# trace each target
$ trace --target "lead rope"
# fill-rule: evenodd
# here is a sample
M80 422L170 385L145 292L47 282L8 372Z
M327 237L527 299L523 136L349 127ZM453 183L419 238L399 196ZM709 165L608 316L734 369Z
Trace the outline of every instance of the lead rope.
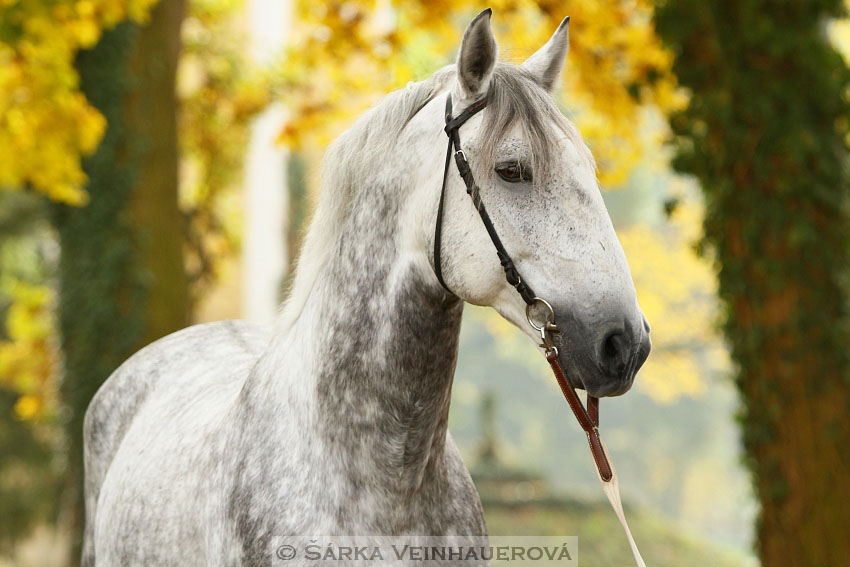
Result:
M600 480L604 491L623 528L626 535L637 566L640 567L647 567L642 557L628 525L622 506L618 483L618 479L612 464L612 478L608 482ZM603 443L603 450L607 453L607 449L604 449Z
M540 346L546 350L546 356L560 387L578 422L587 435L596 470L604 492L617 516L626 535L637 566L646 567L626 520L621 500L617 476L612 462L598 432L598 398L588 395L587 411L582 405L574 389L568 384L562 367L557 357L557 348L552 343L551 337L545 336L550 332L546 323L540 329L533 319L527 307L527 315L530 325L541 332L543 342ZM538 298L550 311L554 327L554 313L547 301Z
M569 384L558 357L558 351L553 342L552 334L559 332L555 319L554 310L548 302L536 296L530 287L524 282L500 239L481 199L480 192L460 143L459 130L461 125L487 105L486 97L474 102L456 117L452 117L452 103L450 93L446 100L445 130L449 139L435 229L433 257L436 277L445 290L454 296L443 279L441 264L441 230L448 173L453 149L456 165L485 227L493 243L509 284L515 287L526 304L526 316L530 325L540 333L544 352L562 392L567 402L587 437L590 449L602 487L625 532L638 567L646 567L634 540L624 514L615 470L598 431L599 417L599 398L587 395L587 409L581 402L576 392ZM548 308L548 312L542 324L536 324L532 312L535 306Z

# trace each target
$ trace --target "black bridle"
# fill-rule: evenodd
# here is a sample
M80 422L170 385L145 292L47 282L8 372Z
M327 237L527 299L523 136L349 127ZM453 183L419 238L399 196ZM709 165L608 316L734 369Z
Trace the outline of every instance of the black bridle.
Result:
M585 431L600 478L606 483L613 478L613 472L602 444L598 429L599 398L587 395L587 408L582 404L575 391L569 384L558 357L558 351L553 342L552 335L559 332L552 306L543 299L538 297L520 275L510 256L505 249L481 199L479 188L475 182L469 163L461 147L459 128L470 118L487 106L486 96L473 103L456 117L452 117L452 101L450 93L447 98L445 116L446 125L444 129L449 138L435 229L433 258L436 277L445 290L453 295L443 278L441 264L441 232L448 173L453 152L456 165L490 238L494 245L508 283L516 289L526 304L526 314L529 324L541 334L542 344L548 361L563 393L581 427ZM543 323L536 323L531 311L536 304L549 309Z
M515 287L527 305L534 305L536 297L533 291L523 280L501 241L481 199L480 192L460 143L459 128L470 118L486 107L487 101L486 96L473 103L456 117L452 118L452 99L450 93L447 98L445 116L446 124L444 129L449 138L434 237L434 256L435 273L440 283L448 292L453 294L443 279L441 265L441 230L448 174L453 150L456 165L484 225L493 243L509 284Z

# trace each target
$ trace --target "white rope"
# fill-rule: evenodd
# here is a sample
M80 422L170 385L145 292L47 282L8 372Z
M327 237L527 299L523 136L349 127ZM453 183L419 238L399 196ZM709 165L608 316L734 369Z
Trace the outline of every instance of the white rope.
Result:
M612 475L610 481L606 482L599 477L603 489L625 532L635 560L638 567L646 567L626 520L622 505L618 483L618 479L610 456L603 442L602 446L611 469ZM599 476L598 469L596 474Z

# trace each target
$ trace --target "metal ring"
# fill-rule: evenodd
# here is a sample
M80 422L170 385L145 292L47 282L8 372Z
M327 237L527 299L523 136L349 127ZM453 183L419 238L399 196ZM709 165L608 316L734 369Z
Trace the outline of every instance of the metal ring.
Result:
M555 315L554 310L550 304L545 300L539 297L535 297L526 307L526 318L530 325L537 331L542 331L555 323ZM539 303L542 303L548 310L548 315L543 323L540 325L535 324L531 312L532 307Z
M463 160L463 161L468 163L468 161L463 150L461 149L460 149L455 152L455 156L459 156L458 155L462 156Z

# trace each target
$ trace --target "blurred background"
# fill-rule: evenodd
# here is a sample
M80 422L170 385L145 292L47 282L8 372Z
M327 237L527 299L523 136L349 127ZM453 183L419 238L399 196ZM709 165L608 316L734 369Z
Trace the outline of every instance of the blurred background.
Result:
M0 566L76 566L82 518L81 423L90 397L118 364L147 343L190 324L228 318L275 319L318 187L318 166L325 146L382 95L453 62L463 30L473 15L489 5L503 59L520 62L545 42L564 16L571 15L571 45L558 102L580 129L597 160L604 196L632 270L641 306L652 325L653 351L630 394L604 403L602 430L619 472L630 524L650 566L844 565L850 554L850 483L848 458L850 393L847 312L850 220L847 148L850 27L839 0L567 0L321 2L294 0L0 0ZM479 487L491 533L579 535L581 565L630 565L628 546L601 491L582 435L535 347L491 310L466 307L450 426Z

